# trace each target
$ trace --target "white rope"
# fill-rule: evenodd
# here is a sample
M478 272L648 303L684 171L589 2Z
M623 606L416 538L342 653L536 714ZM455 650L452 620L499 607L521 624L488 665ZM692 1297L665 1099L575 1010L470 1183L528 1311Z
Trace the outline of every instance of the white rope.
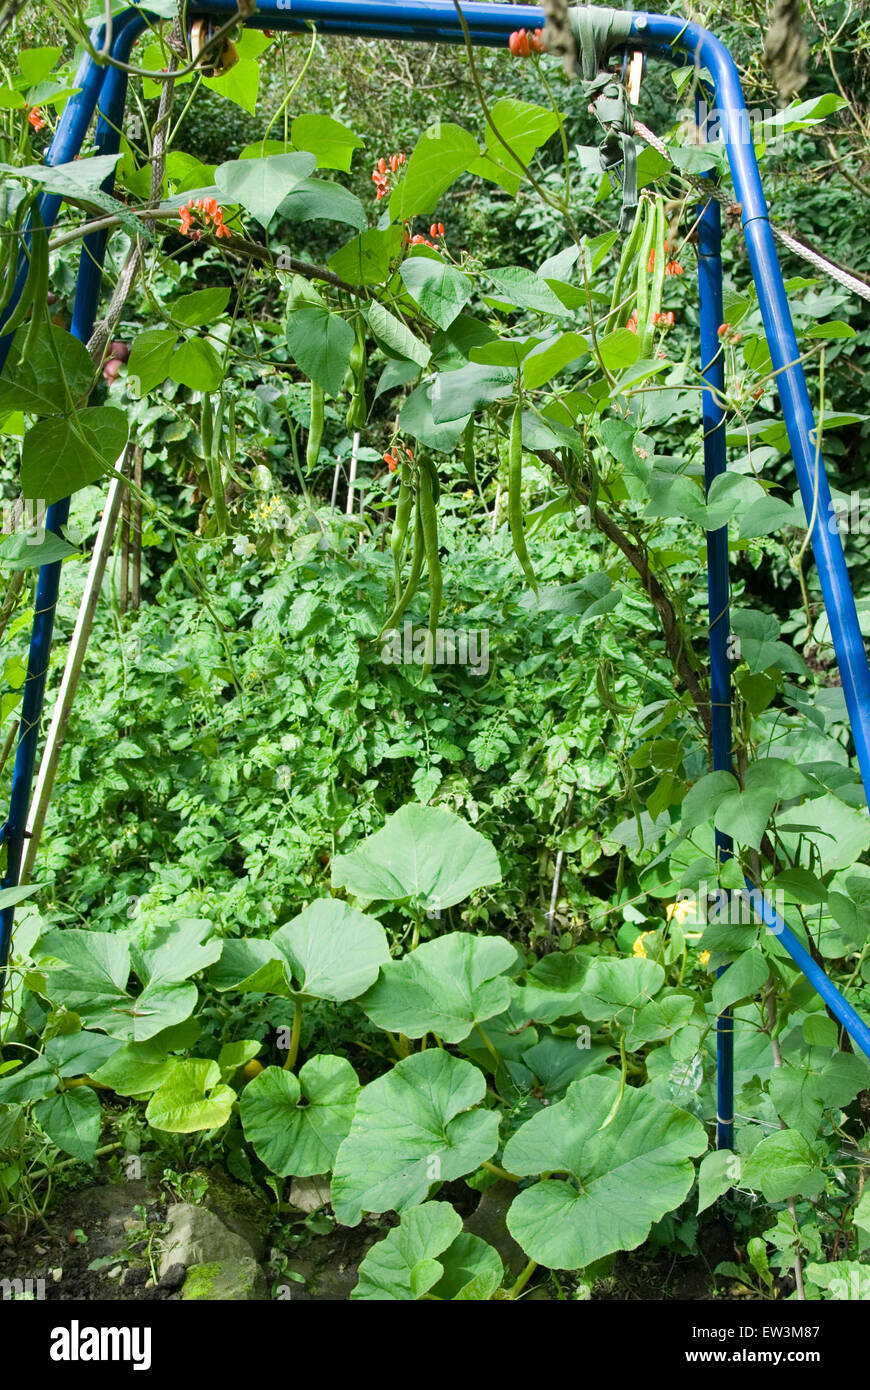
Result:
M870 303L870 286L827 258L810 249L807 245L771 221L770 225L774 237L791 251L854 294ZM724 191L714 186L708 181L677 170L691 185L707 197L711 197L724 206L731 206L735 200ZM636 133L667 160L671 167L676 167L667 146L651 131L639 121L635 121L634 128Z

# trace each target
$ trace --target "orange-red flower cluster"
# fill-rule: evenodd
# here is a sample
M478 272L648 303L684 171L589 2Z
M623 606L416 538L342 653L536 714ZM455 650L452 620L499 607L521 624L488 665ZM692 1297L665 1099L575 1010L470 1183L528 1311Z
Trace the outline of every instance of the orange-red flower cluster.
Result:
M665 272L666 276L682 275L684 271L683 267L675 260L666 261ZM651 248L649 255L647 269L648 273L652 274L655 262L655 248Z
M390 472L395 472L399 464L399 459L394 449L384 453L383 458L387 465ZM413 460L413 451L405 445L404 451L409 460Z
M389 161L383 156L379 159L372 173L372 179L376 186L376 201L379 201L390 192L390 183L388 175L388 169L392 174L396 174L401 166L405 164L406 160L404 153L395 153L390 156Z
M726 322L720 325L717 330L717 334L723 341L728 342L734 345L738 345L742 340L742 333L732 328L730 324Z
M664 328L669 328L674 326L675 322L675 317L673 311L663 311L654 313L653 320L654 324L657 324ZM634 309L626 325L629 331L637 333L638 327L638 319L637 310Z
M203 231L213 231L217 237L230 237L231 231L224 223L224 209L217 204L216 198L198 199L191 205L185 204L180 210L180 229L183 235L189 235L193 241L199 241Z
M544 52L543 39L543 30L539 28L534 30L531 37L525 29L520 29L511 33L509 39L509 52L516 57L529 57L532 52L539 53Z
M45 127L46 122L41 113L41 108L36 107L30 110L28 114L28 120L34 130L38 132Z
M437 238L443 240L446 234L444 223L432 223L429 230L430 236L428 237L420 233L412 235L407 222L405 229L405 245L410 246L423 245L435 250L439 249L435 241L429 238Z

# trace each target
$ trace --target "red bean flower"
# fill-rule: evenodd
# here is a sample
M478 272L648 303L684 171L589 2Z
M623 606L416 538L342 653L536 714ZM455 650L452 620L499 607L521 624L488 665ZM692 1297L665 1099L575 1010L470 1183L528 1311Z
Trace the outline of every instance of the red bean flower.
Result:
M39 131L45 127L46 122L41 113L41 108L36 107L30 110L28 114L28 120L34 131Z
M203 232L213 232L217 238L231 237L230 229L224 224L224 210L217 202L214 197L204 199L198 199L191 205L183 205L179 212L180 230L182 234L197 242L201 239Z
M400 152L392 154L388 159L382 156L378 159L372 173L372 179L376 187L376 201L379 201L390 192L390 184L389 173L396 174L401 166L405 163L405 155Z

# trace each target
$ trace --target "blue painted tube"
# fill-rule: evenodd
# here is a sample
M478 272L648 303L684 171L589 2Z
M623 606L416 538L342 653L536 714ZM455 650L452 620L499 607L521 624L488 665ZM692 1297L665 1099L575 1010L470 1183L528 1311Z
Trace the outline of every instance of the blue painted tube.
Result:
M40 567L21 712L20 729L12 778L9 812L5 828L7 859L3 888L16 886L19 878L51 646L61 567L60 562ZM71 333L84 342L92 331L100 292L105 237L88 247L88 237L81 255L71 329ZM119 145L118 128L123 119L127 85L127 75L112 67L107 74L88 58L87 62L100 73L101 113L95 139L98 154L115 153ZM85 121L83 107L65 127L62 122L52 146L55 164L71 160L76 154L75 138L81 145L93 111L93 102ZM116 20L112 46L113 56L125 62L129 57L132 46L145 24L145 17L132 10ZM14 907L0 911L0 971L5 971L14 921ZM58 535L69 518L69 498L51 505L46 512L45 529ZM90 70L84 73L79 73L92 91ZM2 1000L3 978L0 974L0 1004ZM112 188L111 178L103 187Z
M725 383L724 355L718 329L723 320L721 241L721 216L719 204L712 197L704 204L698 219L698 260L701 366L705 387L702 397L704 444L705 488L708 494L715 479L726 472L725 417L722 403ZM730 587L729 582L728 525L707 533L708 602L712 744L712 769L732 771L731 684L728 652ZM717 1019L717 1148L733 1149L734 1084L733 1079L733 1012L729 1007ZM716 862L721 865L733 856L732 838L715 831Z
M807 518L812 521L812 544L841 677L865 793L870 802L870 673L838 529L829 532L830 493L821 452L816 460L815 423L804 376L771 229L737 68L725 46L706 30L671 17L634 14L631 33L639 45L674 59L680 48L692 54L698 65L707 67L713 77L722 136L727 150L737 199L742 203L744 232L786 424ZM789 954L862 1050L870 1057L870 1030L749 879L747 885L761 901L761 918L779 937Z
M679 47L690 52L699 64L708 68L713 79L722 136L727 149L737 199L742 203L744 232L794 462L807 518L812 519L811 540L865 792L870 803L870 674L838 528L829 526L833 513L828 482L821 453L816 460L815 423L775 247L737 69L725 45L700 26L667 16L634 14L631 40L671 57Z
M80 89L66 104L54 136L46 155L46 165L53 166L67 162L79 152L92 117L107 70L94 63L87 55L82 61L74 79L74 85ZM47 234L55 222L62 199L56 194L42 194L38 201L40 212ZM10 314L18 302L27 276L28 266L27 257L22 249L15 289L9 307ZM0 338L0 371L5 362L11 343L11 334ZM101 26L90 35L95 48L102 48L104 30ZM29 224L24 233L29 245Z
M463 43L463 32L452 0L428 0L425 4L407 0L282 0L259 0L256 15L246 22L255 27L303 33L310 21L315 23L319 33L363 37L384 37L435 42ZM477 3L462 3L462 14L480 46L506 46L510 33L519 28L533 29L545 25L543 11L538 6ZM213 16L227 19L236 12L235 0L208 0L207 4L194 1L189 8L190 17Z
M80 256L71 328L72 333L84 341L89 337L93 327L102 280L102 269L109 232L107 228L85 238ZM127 92L127 73L112 66L106 75L99 104L94 146L100 155L109 155L118 153ZM145 16L136 11L127 11L124 17L123 27L117 32L113 45L113 54L119 61L128 62L134 44L146 26ZM114 174L110 174L101 186L103 191L111 192L114 186Z
M745 881L753 909L761 918L765 926L778 938L798 967L816 990L825 1003L865 1054L870 1059L870 1028L845 999L768 901L747 877Z

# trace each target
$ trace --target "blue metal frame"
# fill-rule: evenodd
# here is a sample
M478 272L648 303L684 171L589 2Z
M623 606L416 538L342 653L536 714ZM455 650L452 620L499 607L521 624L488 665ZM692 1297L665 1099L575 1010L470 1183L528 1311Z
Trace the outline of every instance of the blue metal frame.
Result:
M628 45L676 62L690 61L710 72L753 274L806 514L864 787L870 804L870 674L838 529L829 530L830 492L765 202L737 68L724 45L705 29L675 17L633 12ZM321 34L460 44L466 39L452 0L261 0L256 14L245 19L246 26L303 33L312 22ZM8 856L4 888L18 880L58 587L60 565L41 569L6 836ZM703 209L699 224L699 280L706 489L726 468L721 394L725 370L716 331L723 318L720 209L712 199ZM713 768L731 769L728 534L726 526L707 536ZM47 158L61 164L78 153L98 99L103 114L97 125L97 146L103 153L116 151L126 92L126 76L86 58L77 73L78 94L68 102ZM856 1042L870 1057L870 1031L770 905L763 901L760 915ZM473 3L461 5L471 40L477 46L506 47L512 30L542 28L546 19L538 6ZM89 237L81 254L72 332L85 340L93 329L106 237ZM729 1148L733 1141L733 1036L729 1010L718 1019L718 1144ZM127 10L115 19L111 53L124 60L146 22L147 8ZM238 11L234 0L191 1L189 17L229 18ZM7 960L13 917L11 908L0 914L0 971ZM45 195L40 204L46 228L53 224L61 200ZM49 509L48 526L56 531L67 519L68 501ZM732 842L720 834L715 842L720 860L732 854ZM8 350L8 340L0 342L0 368ZM759 891L747 881L757 903Z
M698 266L701 366L705 387L702 396L705 478L705 488L708 494L715 479L727 471L724 404L725 368L723 345L717 330L723 321L723 284L721 250L721 211L718 202L711 198L700 208L698 220ZM731 678L728 642L730 632L728 530L727 525L707 534L709 651L710 655L711 748L713 770L732 771ZM717 1145L721 1148L733 1148L733 1012L729 1007L717 1019ZM716 830L714 843L719 866L733 856L732 838Z
M40 567L22 705L19 735L12 778L9 813L2 831L8 854L2 888L16 886L19 878L60 581L60 562ZM116 154L120 143L119 131L126 103L127 77L121 69L100 67L86 57L77 74L78 93L67 104L46 158L50 166L69 162L78 153L99 101L95 143L98 154ZM106 234L86 238L81 251L71 326L72 335L86 342L93 329L101 286ZM114 24L111 52L120 61L128 61L133 45L147 22L136 10L126 12ZM14 919L14 906L0 910L0 971L6 971ZM69 516L70 499L63 499L46 509L45 529L59 535ZM56 219L62 200L55 195L42 195L40 209L47 236ZM10 338L0 339L0 368L8 355ZM102 26L92 37L96 48L102 48L104 33ZM114 186L112 176L102 185L107 192ZM4 978L0 974L0 1003Z

